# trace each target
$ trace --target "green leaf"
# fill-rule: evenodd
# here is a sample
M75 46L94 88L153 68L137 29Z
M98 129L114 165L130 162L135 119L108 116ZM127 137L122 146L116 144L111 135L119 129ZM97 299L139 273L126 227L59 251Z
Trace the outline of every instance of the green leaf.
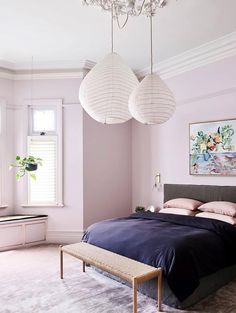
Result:
M20 177L23 177L25 174L25 169L24 168L20 168L17 173Z
M21 159L22 158L18 155L17 154L16 159L17 161Z
M30 178L34 180L35 182L36 180L36 175L32 173L30 173Z

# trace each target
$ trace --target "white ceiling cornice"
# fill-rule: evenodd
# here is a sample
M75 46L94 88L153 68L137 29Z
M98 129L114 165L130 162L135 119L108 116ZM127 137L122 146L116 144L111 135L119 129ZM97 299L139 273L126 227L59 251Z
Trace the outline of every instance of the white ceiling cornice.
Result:
M164 79L170 78L181 74L211 63L222 60L228 57L236 55L236 31L212 41L205 44L192 49L161 62L158 65L154 65L154 72L156 72ZM138 77L143 77L150 72L150 68L148 67L136 73Z
M74 71L70 70L72 71L57 71L49 72L35 73L32 75L28 73L24 73L20 74L21 73L15 73L13 76L13 80L29 80L34 79L32 80L55 79L74 79L78 78L82 79L84 76L84 71L82 70Z
M83 78L84 76L96 63L92 61L88 60L73 62L69 61L65 61L38 63L31 68L30 68L29 64L16 64L2 60L0 60L0 78L3 78L13 80L29 80L33 78L34 80L51 79L64 79Z
M170 78L214 62L236 55L236 31L227 35L226 35L208 43L195 48L161 62L157 65L154 65L154 72L156 72L164 79ZM33 75L33 79L60 79L79 78L83 78L87 71L91 69L96 63L89 60L74 62L69 61L69 62L64 61L47 63L40 63L34 66ZM29 68L29 64L13 64L13 63L0 60L0 78L16 80L27 80L32 78L31 71ZM138 78L142 78L150 71L149 67L135 72Z
M91 69L95 64L96 63L89 60L67 61L63 60L59 61L45 62L20 63L16 63L10 62L4 60L0 60L0 68L2 68L13 71L17 72L18 71L26 71L31 72L32 70L37 71L47 71L51 70L55 71L73 69Z
M34 72L32 76L29 72L25 73L21 73L17 71L11 71L0 68L0 78L12 80L18 81L16 80L29 80L33 79L33 80L54 79L73 79L78 78L82 79L84 76L84 70L80 69L76 71L74 70L61 71L59 70L50 71Z

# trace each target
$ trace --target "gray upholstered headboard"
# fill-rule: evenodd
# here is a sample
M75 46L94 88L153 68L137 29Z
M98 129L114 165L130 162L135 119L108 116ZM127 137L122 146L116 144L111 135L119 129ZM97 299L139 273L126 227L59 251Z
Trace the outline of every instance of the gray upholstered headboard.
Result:
M164 184L164 202L165 202L171 199L178 198L189 198L198 200L203 202L218 201L225 201L236 202L236 186L226 186L204 185L197 185L175 184Z

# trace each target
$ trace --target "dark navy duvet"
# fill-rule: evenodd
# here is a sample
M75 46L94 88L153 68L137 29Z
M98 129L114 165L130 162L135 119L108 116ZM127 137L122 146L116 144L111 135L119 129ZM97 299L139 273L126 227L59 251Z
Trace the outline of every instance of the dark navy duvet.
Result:
M182 301L192 294L199 283L200 278L206 276L230 265L236 264L236 227L221 221L210 219L170 214L150 213L135 213L128 217L102 221L94 224L89 227L84 235L83 240L89 243L147 264L156 267L162 267L169 286L178 299Z

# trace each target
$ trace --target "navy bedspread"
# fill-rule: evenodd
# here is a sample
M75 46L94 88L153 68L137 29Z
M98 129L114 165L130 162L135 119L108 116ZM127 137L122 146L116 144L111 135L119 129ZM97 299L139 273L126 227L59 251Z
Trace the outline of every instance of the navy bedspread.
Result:
M87 230L83 238L83 241L153 266L163 268L164 274L171 289L178 299L182 301L192 294L199 283L199 279L225 267L236 264L236 228L226 223L217 220L169 214L151 213L135 213L128 217L102 221L91 225Z

